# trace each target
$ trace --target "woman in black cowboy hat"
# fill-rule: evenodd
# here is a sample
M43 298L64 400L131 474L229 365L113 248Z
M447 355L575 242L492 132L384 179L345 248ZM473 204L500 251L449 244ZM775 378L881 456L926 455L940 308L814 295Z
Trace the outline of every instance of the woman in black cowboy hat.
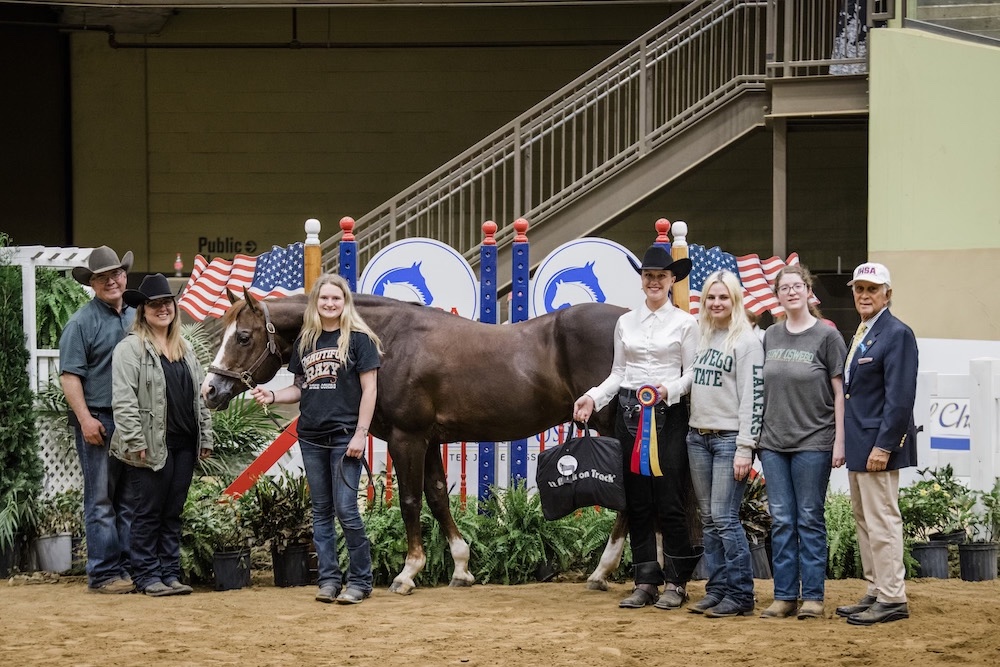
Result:
M208 457L212 448L211 417L201 398L202 371L191 347L181 336L176 303L166 278L161 273L145 276L138 290L125 290L123 299L137 310L132 332L114 348L112 390L116 428L111 441L111 454L127 464L127 492L135 508L130 543L133 576L137 589L153 597L191 593L191 587L180 582L181 515L198 457Z
M670 303L669 294L674 282L685 279L693 266L688 258L673 260L663 247L653 245L646 251L641 265L632 264L640 275L645 301L640 308L620 316L614 333L614 359L611 372L605 381L576 400L573 418L586 422L593 412L618 399L615 436L622 442L630 537L635 573L635 589L618 606L637 609L652 604L661 609L679 608L688 598L685 587L699 558L690 541L686 506L690 477L685 439L688 423L688 406L681 399L691 390L693 364L698 342L698 327L694 317ZM662 569L657 560L655 530L657 522L662 530L665 561ZM641 421L655 422L655 429L641 429ZM658 596L658 585L666 583L663 593Z

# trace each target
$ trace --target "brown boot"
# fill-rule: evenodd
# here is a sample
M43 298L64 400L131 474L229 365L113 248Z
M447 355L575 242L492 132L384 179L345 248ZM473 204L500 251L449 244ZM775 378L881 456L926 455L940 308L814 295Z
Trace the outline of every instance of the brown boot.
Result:
M825 616L824 604L822 600L805 600L798 611L797 618L800 620L812 618L824 618Z
M761 615L761 618L785 618L795 614L797 609L797 601L779 600L775 600Z
M633 609L638 608L642 608L646 606L651 605L657 600L657 595L638 586L635 587L630 595L619 602L619 607Z

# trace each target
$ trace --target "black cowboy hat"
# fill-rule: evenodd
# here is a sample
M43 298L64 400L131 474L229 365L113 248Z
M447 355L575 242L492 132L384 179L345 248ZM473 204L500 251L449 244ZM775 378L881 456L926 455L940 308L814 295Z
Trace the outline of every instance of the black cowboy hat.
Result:
M641 274L643 270L655 270L670 271L675 277L676 281L685 280L692 268L692 261L688 258L673 259L663 246L653 245L646 250L641 265L637 265L630 255L629 261L637 273Z
M174 298L175 296L172 292L166 277L161 273L146 275L137 290L128 289L123 292L123 300L128 305L134 307L148 303L149 301L166 298Z
M73 267L72 272L73 277L82 285L89 286L93 275L119 269L129 271L133 262L133 253L128 250L120 262L117 253L109 247L105 245L92 250L88 258L88 267Z

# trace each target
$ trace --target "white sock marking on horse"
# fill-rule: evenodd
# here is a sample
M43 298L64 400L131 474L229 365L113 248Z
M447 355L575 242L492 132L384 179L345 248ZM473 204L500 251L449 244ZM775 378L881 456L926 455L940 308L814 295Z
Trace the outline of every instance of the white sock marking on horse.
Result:
M450 549L455 565L452 580L463 581L470 584L475 583L475 578L468 568L471 551L466 541L461 538L455 538L449 541Z
M394 578L394 582L399 588L399 592L404 593L410 592L415 586L414 577L418 575L424 567L426 559L422 553L418 556L407 556L403 570Z
M607 543L598 565L587 581L605 582L609 576L616 570L620 561L624 549L625 539L626 538L622 537L617 539L611 540Z

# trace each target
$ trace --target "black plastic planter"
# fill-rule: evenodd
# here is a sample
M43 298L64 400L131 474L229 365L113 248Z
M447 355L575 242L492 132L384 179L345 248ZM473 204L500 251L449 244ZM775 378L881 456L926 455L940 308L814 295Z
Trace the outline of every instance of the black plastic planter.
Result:
M213 559L213 567L215 579L215 591L221 591L241 589L249 586L251 580L250 549L235 551L215 552Z
M997 579L998 543L967 543L959 545L960 574L963 581L985 581Z
M923 542L913 543L911 547L911 554L918 563L918 569L917 576L921 577L945 579L949 579L948 542Z
M304 544L294 544L287 546L284 550L279 552L274 546L271 551L274 581L276 587L283 587L304 586L312 583L312 579L309 565L310 553L310 545Z
M765 543L754 544L750 543L750 552L754 579L772 579L772 573L769 556L766 547Z

